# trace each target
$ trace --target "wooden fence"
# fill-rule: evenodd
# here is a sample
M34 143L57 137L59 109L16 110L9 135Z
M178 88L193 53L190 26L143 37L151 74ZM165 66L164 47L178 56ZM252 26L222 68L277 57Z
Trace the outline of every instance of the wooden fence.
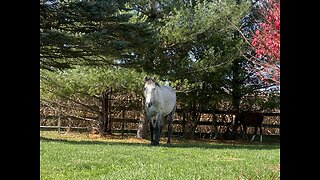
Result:
M212 137L213 130L212 130L214 126L220 130L219 134L225 131L226 127L230 125L231 121L222 120L226 116L232 116L225 111L201 111L202 116L208 116L199 120L196 125L198 130L194 133L199 136L206 137ZM137 117L127 117L127 112L130 111L128 108L122 108L121 112L117 112L118 116L110 116L110 123L113 124L112 133L121 133L122 137L125 134L136 134L138 124L140 123L141 119ZM56 125L50 126L45 125L39 126L41 130L64 130L89 131L91 126L85 126L77 127L70 125L61 125L61 121L78 121L97 122L97 119L90 117L65 116L61 115L40 115L40 120L51 120L56 121ZM273 135L280 136L280 113L262 113L265 118L272 117L277 119L272 121L272 122L264 120L263 127L264 129L263 134L268 135ZM173 121L173 135L182 136L184 129L183 127L189 122L185 118L185 113L181 110L177 109L175 118ZM217 120L213 121L213 114ZM253 131L249 129L248 133L250 134ZM268 133L269 130L272 133Z

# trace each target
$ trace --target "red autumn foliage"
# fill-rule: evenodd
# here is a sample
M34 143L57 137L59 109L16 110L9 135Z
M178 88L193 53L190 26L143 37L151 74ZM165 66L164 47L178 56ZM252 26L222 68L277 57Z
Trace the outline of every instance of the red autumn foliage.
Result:
M263 68L258 71L257 74L263 80L266 82L270 80L278 84L280 83L280 68L279 64L280 60L280 2L276 0L263 0L260 7L259 12L261 16L261 21L257 23L257 30L253 33L253 37L251 42L253 47L256 54L255 61L259 61L259 63Z
M280 61L280 3L274 0L265 0L265 3L263 3L261 9L260 8L260 13L262 17L262 22L258 23L258 28L253 35L252 44L255 49L256 54L258 59L264 56L266 56L267 57L269 61L276 61L276 60Z

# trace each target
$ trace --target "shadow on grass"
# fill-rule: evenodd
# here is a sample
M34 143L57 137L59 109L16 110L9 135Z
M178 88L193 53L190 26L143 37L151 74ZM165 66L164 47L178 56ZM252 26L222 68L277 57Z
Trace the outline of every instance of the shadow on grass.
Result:
M204 142L194 142L186 141L176 142L170 145L160 143L160 146L151 146L150 144L135 142L115 142L101 141L87 140L83 140L75 141L77 140L57 139L49 138L40 136L40 141L49 142L56 142L72 144L79 145L114 145L135 146L143 146L153 148L193 148L214 149L238 149L259 150L264 150L279 149L281 144L277 143L272 143L274 144L266 143L260 143L256 142L250 143L245 142L245 143L237 141L223 142L224 141Z

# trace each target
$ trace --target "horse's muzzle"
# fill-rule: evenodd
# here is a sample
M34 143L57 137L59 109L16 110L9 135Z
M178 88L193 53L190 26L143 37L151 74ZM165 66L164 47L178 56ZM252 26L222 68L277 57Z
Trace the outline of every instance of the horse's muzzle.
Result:
M152 105L152 102L148 102L150 103L146 103L146 105L149 109Z

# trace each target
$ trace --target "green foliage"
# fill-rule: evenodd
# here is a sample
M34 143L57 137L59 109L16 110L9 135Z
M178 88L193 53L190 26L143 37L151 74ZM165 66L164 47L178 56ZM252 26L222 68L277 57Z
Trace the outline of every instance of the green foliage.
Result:
M131 93L141 93L141 88L143 85L143 78L147 75L144 73L140 73L134 70L130 69L125 69L117 67L83 67L79 66L76 68L57 72L53 72L45 70L41 70L41 82L40 80L41 96L43 98L48 98L54 95L58 97L62 95L67 97L95 96L93 95L99 96L103 92L109 88L112 87L115 91L119 91Z
M158 147L150 146L145 142L132 142L128 139L97 139L93 140L87 138L86 134L59 134L52 132L40 132L40 179L185 179L280 179L280 148L279 144L239 144L207 142L176 142L171 147L161 146Z
M138 51L141 46L151 34L146 24L139 22L133 23L129 21L133 14L123 12L126 1L110 0L111 1L96 0L94 1L63 1L50 5L51 3L40 2L40 67L46 69L60 69L69 68L75 65L81 65L114 64L115 59L125 57L134 51Z
M156 69L155 73L159 74L163 78L171 80L178 90L183 92L178 94L178 99L187 105L191 103L201 104L202 108L215 108L215 104L223 99L230 98L228 94L221 90L221 87L230 87L233 61L241 57L240 53L244 46L243 40L236 34L237 28L241 26L241 19L249 11L249 6L248 2L238 3L234 1L190 1L190 3L174 7L170 14L164 16L161 22L163 25L159 26L157 36L160 46L156 50L157 58L152 58L153 69ZM188 89L182 90L184 85Z
M168 16L163 20L167 23L160 30L161 35L165 38L167 44L173 44L185 42L192 42L203 41L214 43L219 41L211 41L215 38L220 35L224 35L227 39L231 39L234 28L230 22L238 25L242 17L248 9L248 3L235 4L237 3L234 1L219 1L209 2L205 1L203 2L199 2L193 6L186 6L182 8L178 9L174 9L173 14L174 15Z
M148 74L158 77L158 81L168 82L177 90L178 101L186 107L192 104L198 104L199 108L212 109L221 101L229 101L237 90L240 95L251 93L253 88L244 86L246 78L250 79L244 70L246 62L241 53L245 52L247 47L243 39L239 34L238 30L242 25L244 16L248 14L250 6L249 1L235 1L231 0L219 1L206 1L200 0L182 1L160 0L109 1L95 0L93 1L64 1L52 6L45 5L40 3L40 63L42 69L57 69L72 68L68 70L51 72L42 70L40 86L41 90L41 98L50 98L64 96L68 97L97 96L110 87L117 91L130 92L140 94L144 76ZM240 60L241 65L236 66L234 62ZM226 93L222 88L228 89L231 93Z

